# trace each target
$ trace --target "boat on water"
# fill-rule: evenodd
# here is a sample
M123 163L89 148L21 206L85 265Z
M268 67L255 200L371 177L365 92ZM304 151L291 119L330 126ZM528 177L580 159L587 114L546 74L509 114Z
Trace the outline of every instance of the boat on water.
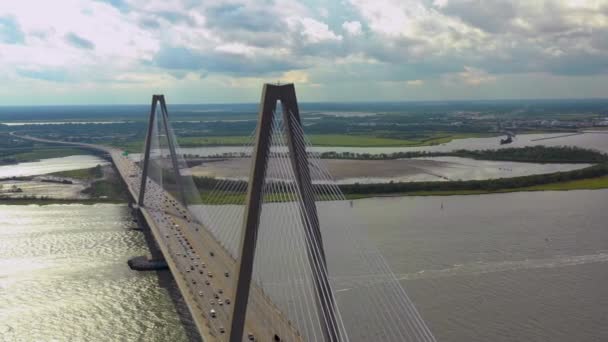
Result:
M509 134L505 139L500 139L500 143L501 145L508 144L512 143L513 141L512 135Z

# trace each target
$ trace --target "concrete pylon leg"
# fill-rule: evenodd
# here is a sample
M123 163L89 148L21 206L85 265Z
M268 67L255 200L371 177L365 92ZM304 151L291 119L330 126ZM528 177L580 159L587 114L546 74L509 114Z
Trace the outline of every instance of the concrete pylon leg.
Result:
M141 165L142 171L140 187L140 191L138 195L138 207L145 207L144 201L147 182L151 148L155 121L157 119L156 110L158 105L160 104L162 120L165 125L167 125L166 116L166 105L163 95L153 95L150 111L144 150L144 158L143 165ZM137 270L153 270L168 269L167 265L163 255L158 246L149 228L145 223L145 220L139 217L138 221L144 224L142 231L146 240L150 252L150 256L139 256L131 259L127 262L131 268ZM166 128L168 140L168 128ZM173 147L170 153L174 153ZM171 156L175 159L174 155ZM174 167L176 166L174 162Z
M294 84L278 85L264 84L258 120L256 143L253 155L253 167L250 172L247 199L240 245L240 257L237 262L238 274L237 284L234 296L235 300L232 313L232 322L230 334L230 342L241 342L244 328L258 232L263 189L272 132L272 122L277 101L281 101L283 108L283 117L293 171L296 178L298 195L301 200L300 209L303 214L303 225L305 232L307 251L316 291L316 304L320 317L324 317L320 322L326 341L342 341L335 301L328 278L326 262L315 202L312 194L303 189L312 189L312 185L306 152L297 148L297 141L303 141L302 133L294 125L301 125Z

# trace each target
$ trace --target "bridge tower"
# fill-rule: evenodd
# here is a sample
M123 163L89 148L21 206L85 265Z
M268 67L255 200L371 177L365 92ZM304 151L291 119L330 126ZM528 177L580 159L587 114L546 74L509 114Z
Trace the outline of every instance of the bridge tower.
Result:
M149 181L148 176L151 149L154 131L154 127L159 114L163 124L164 134L170 138L168 120L168 113L165 100L164 95L153 95L152 100L144 148L144 154L143 165L141 165L142 171L140 189L137 200L138 208L145 207L145 195L146 187ZM137 257L129 260L129 265L132 269L141 270L150 270L167 269L167 265L163 255L149 228L145 223L145 220L140 220L144 225L142 231L149 247L150 254L149 257ZM172 140L168 138L168 142L172 164L172 168L175 173L181 201L185 204L185 194L178 165L176 150ZM160 109L160 113L157 113L157 109Z
M262 202L263 189L270 150L273 121L277 104L280 100L282 108L282 116L291 164L300 201L299 205L305 233L307 256L311 265L316 295L315 301L319 314L327 318L321 322L324 335L326 341L342 341L339 328L335 302L328 278L327 265L315 202L312 194L303 190L312 186L307 154L295 147L296 142L303 140L301 130L296 129L301 123L294 84L264 84L259 111L255 145L252 156L252 167L250 172L240 244L240 256L237 262L237 284L235 289L230 336L230 342L241 342L243 333L251 284Z
M167 139L173 171L174 171L180 198L182 204L187 205L184 187L182 181L177 158L176 148L173 143L173 140L169 138L171 135L169 131L169 118L164 95L153 95L149 118L144 150L144 158L142 167L141 184L137 204L141 207L145 206L144 200L145 196L146 185L148 181L148 174L150 159L150 155L155 123L158 119L157 114L157 106L160 105L160 113L162 122L162 126Z
M353 337L362 340L403 341L436 341L379 251L368 244L365 227L352 227L353 213L344 203L345 197L322 164L319 155L310 150L311 145L305 136L293 84L266 84L263 89L258 115L257 128L244 152L235 157L250 161L249 181L220 180L203 198L190 174L191 169L181 152L171 126L164 95L153 95L144 151L141 166L142 180L133 180L133 190L140 184L138 199L140 210L152 222L150 231L164 254L201 333L210 340L242 342L244 338L267 341L297 341L306 340L344 342ZM190 263L174 264L174 255L168 246L177 246L179 256L194 256L205 263ZM189 272L198 265L207 268L208 272ZM355 327L354 335L345 327ZM332 286L347 289L333 291ZM275 112L280 101L281 110Z

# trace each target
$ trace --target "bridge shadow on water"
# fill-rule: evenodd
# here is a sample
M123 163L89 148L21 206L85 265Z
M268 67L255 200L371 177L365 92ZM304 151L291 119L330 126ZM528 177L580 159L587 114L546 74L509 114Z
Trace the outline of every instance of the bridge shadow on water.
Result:
M170 270L154 270L157 276L159 287L166 290L175 308L182 326L184 329L188 342L202 342L203 340L194 322L193 318L177 285ZM138 211L132 211L132 215L136 218L137 226L136 230L141 231L151 256L156 259L163 259L162 253L159 248L145 220Z
M166 290L174 305L187 337L187 342L203 342L202 338L200 335L189 310L170 271L168 270L154 271L158 277L158 283L160 287Z

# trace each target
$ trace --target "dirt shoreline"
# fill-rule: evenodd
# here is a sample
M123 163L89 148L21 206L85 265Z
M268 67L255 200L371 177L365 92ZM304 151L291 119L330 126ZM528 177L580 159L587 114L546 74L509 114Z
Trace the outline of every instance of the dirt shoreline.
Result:
M588 166L591 164L549 164L527 163L495 161L483 161L457 157L438 157L434 158L423 158L374 160L322 159L323 167L328 170L333 179L341 183L362 182L366 183L396 181L437 181L478 180L502 178L566 171ZM209 162L204 162L191 168L191 174L195 176L236 179L246 179L249 174L250 160L246 158L228 158ZM268 163L267 176L273 178L280 174L278 162L273 159ZM325 178L321 169L313 164L311 171L313 180Z

